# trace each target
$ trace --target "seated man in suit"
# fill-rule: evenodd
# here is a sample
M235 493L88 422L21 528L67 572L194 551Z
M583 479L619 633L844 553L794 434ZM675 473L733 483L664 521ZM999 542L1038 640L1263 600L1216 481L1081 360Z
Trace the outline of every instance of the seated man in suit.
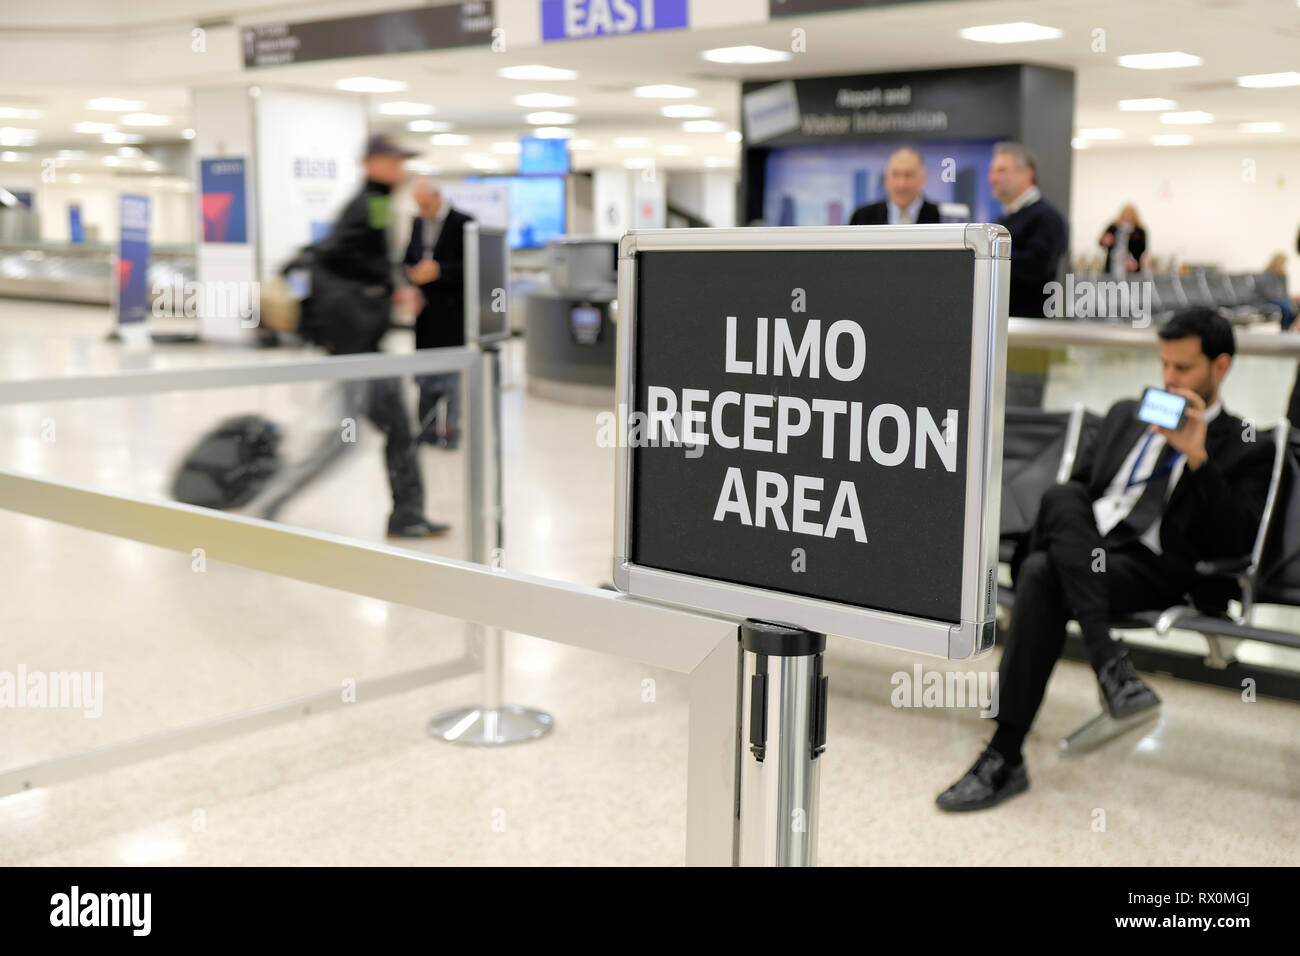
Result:
M443 197L437 183L429 179L420 179L412 191L420 213L413 222L411 236L403 261L408 279L423 294L424 304L417 317L415 343L417 349L464 346L464 226L471 218L452 207ZM418 414L422 428L416 440L436 443L445 448L456 448L459 437L460 373L451 372L417 376L420 394ZM439 421L438 411L444 400L446 411L444 419Z
M1176 431L1145 424L1136 417L1138 402L1122 401L1111 408L1091 446L1082 453L1071 480L1046 492L1032 533L1013 561L1015 603L999 669L997 727L991 742L966 775L937 798L941 809L955 811L989 808L1030 786L1021 750L1065 641L1067 620L1076 618L1107 709L1113 718L1130 717L1160 705L1157 696L1141 680L1108 629L1111 616L1180 604L1189 592L1204 612L1221 613L1234 589L1226 582L1199 580L1194 570L1197 561L1230 558L1250 553L1261 517L1271 472L1271 448L1221 405L1220 386L1231 365L1236 343L1230 323L1211 309L1181 312L1159 331L1164 389L1187 399L1184 423Z
M940 223L939 207L924 198L923 191L926 181L926 173L922 158L917 151L908 147L903 147L894 151L888 159L885 174L885 186L888 200L866 205L854 211L849 225Z

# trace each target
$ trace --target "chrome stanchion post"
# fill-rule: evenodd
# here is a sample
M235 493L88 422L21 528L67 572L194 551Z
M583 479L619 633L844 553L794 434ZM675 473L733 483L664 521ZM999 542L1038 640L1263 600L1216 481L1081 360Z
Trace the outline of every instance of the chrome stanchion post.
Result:
M470 560L499 568L504 540L502 513L503 499L499 353L494 346L485 346L469 374L467 451L470 512ZM551 731L554 719L546 712L504 703L504 634L498 627L471 626L481 650L483 686L479 705L458 708L433 717L428 727L431 735L448 742L462 744L506 744L536 739Z
M743 866L808 866L816 863L819 789L819 758L825 748L826 730L827 678L822 673L826 635L781 624L749 620L741 625L742 681L741 791L739 821L739 863Z

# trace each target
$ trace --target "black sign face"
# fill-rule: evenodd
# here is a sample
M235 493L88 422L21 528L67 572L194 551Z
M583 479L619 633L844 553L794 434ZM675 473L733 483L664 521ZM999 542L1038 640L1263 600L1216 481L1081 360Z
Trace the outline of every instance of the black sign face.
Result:
M242 29L244 67L257 67L338 58L423 51L458 46L486 44L491 43L494 21L493 0L474 0L470 2L308 22L265 24Z
M640 251L637 255L634 396L627 432L632 490L630 558L631 564L933 620L958 623L962 585L975 267L971 250Z

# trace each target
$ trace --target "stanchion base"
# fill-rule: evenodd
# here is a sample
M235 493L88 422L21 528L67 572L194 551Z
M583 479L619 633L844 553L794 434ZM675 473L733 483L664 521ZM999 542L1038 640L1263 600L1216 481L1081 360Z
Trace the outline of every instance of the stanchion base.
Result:
M460 708L435 716L429 724L429 734L450 743L468 745L501 745L538 739L550 732L554 724L552 716L544 712L522 707L508 705L496 710L477 707Z

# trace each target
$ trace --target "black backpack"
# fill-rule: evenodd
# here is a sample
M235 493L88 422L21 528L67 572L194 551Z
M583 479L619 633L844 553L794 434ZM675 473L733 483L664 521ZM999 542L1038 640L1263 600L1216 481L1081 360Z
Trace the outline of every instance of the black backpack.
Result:
M198 443L184 459L173 484L172 497L183 503L223 510L238 507L250 501L281 466L278 451L282 436L277 424L256 415L243 415L224 420Z
M388 289L382 286L369 286L355 279L335 274L320 263L319 243L301 249L280 271L287 279L295 272L306 275L310 294L300 303L300 317L297 332L304 340L319 345L331 354L350 354L378 351L380 342L389 327L391 310Z

